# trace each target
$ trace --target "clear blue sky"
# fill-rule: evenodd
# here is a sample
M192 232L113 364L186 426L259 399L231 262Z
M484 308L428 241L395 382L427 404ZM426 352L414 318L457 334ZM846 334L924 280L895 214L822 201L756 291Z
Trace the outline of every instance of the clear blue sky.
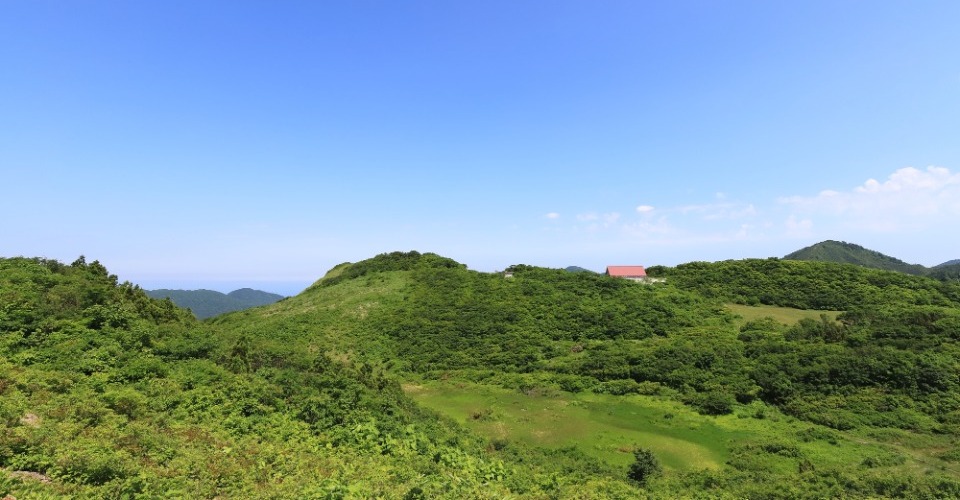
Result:
M674 265L686 261L778 256L825 239L844 239L917 264L934 265L960 256L960 2L806 1L791 2L489 1L54 1L0 2L0 255L99 260L122 279L150 288L208 288L228 291L241 285L294 294L336 264L395 250L434 251L486 272L517 263L602 270L608 264Z

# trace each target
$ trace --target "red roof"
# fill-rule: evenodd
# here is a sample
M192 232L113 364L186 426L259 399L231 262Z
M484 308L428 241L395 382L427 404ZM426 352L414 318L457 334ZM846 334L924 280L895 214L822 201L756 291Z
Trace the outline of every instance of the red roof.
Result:
M608 266L606 273L608 276L621 277L646 277L646 273L643 266Z

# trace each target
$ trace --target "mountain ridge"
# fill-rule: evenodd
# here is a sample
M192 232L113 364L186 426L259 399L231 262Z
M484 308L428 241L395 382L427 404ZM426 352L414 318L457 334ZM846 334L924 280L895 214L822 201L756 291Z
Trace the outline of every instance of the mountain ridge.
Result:
M783 260L818 261L852 264L875 269L894 271L920 276L928 273L928 268L918 264L910 264L901 260L867 248L859 245L842 241L826 240L793 252L783 257Z
M204 289L191 290L167 289L144 290L148 296L158 299L168 298L177 306L191 310L198 319L205 319L229 312L237 311L253 307L267 305L286 298L281 295L250 288L241 288L225 294L217 291Z

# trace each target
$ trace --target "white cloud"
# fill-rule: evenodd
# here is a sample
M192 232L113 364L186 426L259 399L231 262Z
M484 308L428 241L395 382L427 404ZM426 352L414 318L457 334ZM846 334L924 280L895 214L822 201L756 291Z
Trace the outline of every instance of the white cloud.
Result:
M636 211L639 213L644 214L648 214L654 211L655 207L648 205L641 205L636 207Z
M555 220L560 218L560 214L556 212L550 212L545 215L545 218L552 220Z
M581 213L562 219L566 223L552 225L571 246L598 252L663 250L674 260L685 252L692 258L711 258L719 248L737 249L733 255L772 251L771 255L792 250L797 240L838 239L857 242L897 256L893 249L900 245L917 252L932 246L930 242L936 242L936 257L927 257L932 265L954 257L942 248L957 248L957 237L949 230L960 218L960 174L944 167L912 168L898 169L885 177L864 180L861 184L843 189L834 188L811 191L809 195L774 198L755 191L756 198L744 202L724 193L708 193L706 197L689 204L666 205L637 204L622 212L600 210Z
M960 173L953 173L947 168L930 166L925 171L910 167L899 169L882 182L872 178L844 193L827 189L812 197L796 196L782 198L780 202L792 208L797 219L808 219L812 217L836 217L841 225L883 232L934 225L960 217ZM788 233L792 230L788 225Z
M960 174L951 174L950 170L942 167L929 166L925 172L912 167L908 167L897 170L882 184L873 179L869 179L864 185L854 189L859 193L885 193L905 191L937 191L947 186L960 184Z

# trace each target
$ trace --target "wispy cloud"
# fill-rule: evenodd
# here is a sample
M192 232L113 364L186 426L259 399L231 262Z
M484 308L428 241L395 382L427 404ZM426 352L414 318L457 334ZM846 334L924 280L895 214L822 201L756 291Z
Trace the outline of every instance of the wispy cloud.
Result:
M667 217L663 216L653 220L641 220L625 222L619 229L625 235L632 238L647 240L663 240L677 238L682 236L683 231L671 224Z
M555 212L552 212L545 214L544 218L551 220L556 220L560 218L561 217L559 213Z
M706 203L656 207L651 204L638 204L628 213L592 211L579 213L568 222L567 229L580 234L588 233L593 238L601 238L606 240L666 244L741 240L754 237L760 227L765 229L768 225L754 223L759 213L754 204L729 200L725 194L718 193L713 201Z
M753 204L749 204L730 202L720 202L705 204L680 206L673 210L685 215L695 215L705 220L739 219L749 217L756 216L758 212Z
M725 251L733 257L747 255L777 255L793 249L799 240L842 239L876 245L880 249L895 252L898 247L917 255L916 241L936 241L939 247L956 248L957 237L941 229L953 227L960 218L960 174L943 167L914 168L906 167L895 171L883 179L867 179L862 184L843 189L832 188L809 194L779 197L755 191L747 201L726 193L717 193L701 202L668 204L639 203L621 211L601 210L581 212L549 224L565 245L594 252L659 251L662 259L711 258Z
M586 223L584 228L590 231L596 231L615 227L621 218L621 214L617 212L600 213L590 212L588 213L578 214L576 217L577 222Z
M794 215L790 215L785 222L786 236L796 238L806 238L813 235L813 222L809 219L801 219Z

